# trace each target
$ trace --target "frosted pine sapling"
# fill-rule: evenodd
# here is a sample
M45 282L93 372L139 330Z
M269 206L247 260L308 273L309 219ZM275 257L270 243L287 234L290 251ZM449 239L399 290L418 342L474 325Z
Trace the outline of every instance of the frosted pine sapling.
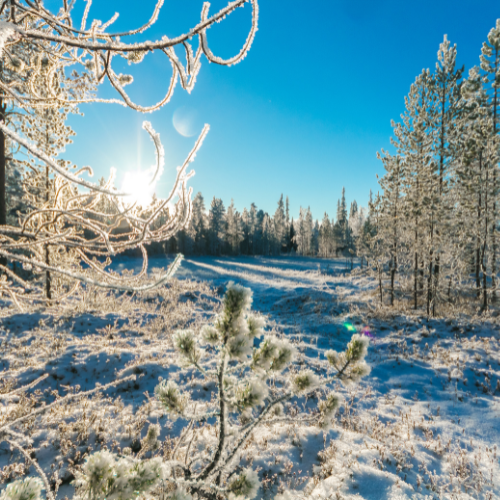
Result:
M239 468L239 452L255 430L261 425L289 421L283 414L283 404L295 397L305 396L319 388L324 388L336 378L344 382L357 381L370 371L364 360L367 352L368 338L355 333L344 352L327 351L326 356L328 365L337 371L334 376L320 377L310 369L296 371L293 365L295 350L289 340L277 338L264 332L265 320L251 313L252 294L250 289L229 282L223 301L223 310L212 325L205 325L198 334L192 331L179 331L173 341L185 365L193 367L206 382L216 381L217 394L210 404L197 403L172 380L162 380L155 390L155 396L172 418L181 416L191 422L181 438L189 433L193 422L200 422L217 415L216 436L211 438L212 452L208 453L205 445L199 453L186 443L184 462L166 462L173 476L165 478L184 487L192 494L196 493L202 498L231 498L238 497L255 498L259 487L257 473L248 467L235 477L235 473ZM301 420L326 428L330 427L342 396L331 392L325 399L320 401L315 413L302 415ZM198 429L198 434L204 435L214 427L206 426ZM280 388L269 383L270 379L280 378ZM197 413L196 409L204 405L204 409Z

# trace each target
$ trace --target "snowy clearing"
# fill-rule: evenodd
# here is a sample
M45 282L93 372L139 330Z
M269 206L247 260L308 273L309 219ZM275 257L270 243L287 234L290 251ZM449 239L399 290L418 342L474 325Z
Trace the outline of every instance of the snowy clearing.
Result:
M138 453L149 423L160 423L162 444L158 454L167 457L186 422L169 420L152 396L159 378L172 378L186 387L199 402L209 401L214 387L200 385L189 369L181 367L172 347L172 332L187 326L196 329L216 313L226 284L232 280L254 290L253 309L269 317L268 327L292 339L300 353L297 364L317 366L327 349L343 349L355 330L372 338L367 359L373 371L357 385L335 388L346 397L333 429L326 432L298 421L260 428L242 453L242 464L251 463L263 482L257 498L273 498L284 489L294 492L289 498L337 499L494 498L500 497L498 446L500 439L500 366L498 317L427 319L411 315L398 315L375 309L375 285L356 270L351 276L345 261L298 258L202 258L186 258L171 286L139 296L111 296L108 292L94 291L64 306L22 314L4 307L0 321L1 351L0 396L45 375L50 375L25 395L2 399L0 425L27 414L43 404L80 391L88 391L135 374L137 378L91 394L68 399L39 418L29 417L15 428L29 454L36 459L53 482L62 479L57 498L72 497L72 467L81 464L86 453L106 447L119 452L126 446ZM22 474L27 460L5 442L0 445L0 478L4 483ZM115 270L140 268L140 261L122 258ZM167 258L151 258L150 269L161 268L170 262ZM209 437L199 436L193 445L209 449ZM308 404L300 399L287 406L286 413L293 417L296 405Z

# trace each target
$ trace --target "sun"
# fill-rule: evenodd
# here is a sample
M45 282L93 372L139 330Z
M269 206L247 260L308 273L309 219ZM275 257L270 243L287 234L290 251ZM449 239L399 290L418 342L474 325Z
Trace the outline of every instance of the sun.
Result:
M122 191L130 194L124 198L127 204L135 204L144 208L151 204L155 190L155 183L152 183L147 171L134 171L132 172L127 172L123 180L122 187Z

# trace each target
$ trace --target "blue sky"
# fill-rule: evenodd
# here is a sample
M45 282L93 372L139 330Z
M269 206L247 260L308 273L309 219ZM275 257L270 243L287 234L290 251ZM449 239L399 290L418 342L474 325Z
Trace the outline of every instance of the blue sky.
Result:
M183 137L175 128L173 118L191 117L192 132L209 122L211 130L193 166L197 174L190 183L195 192L201 190L208 206L213 196L222 198L227 206L233 197L239 211L253 203L273 215L281 192L290 197L291 215L297 217L300 206L310 206L315 218L321 219L325 210L333 217L343 185L349 202L353 199L366 206L370 190L378 190L376 174L383 174L382 164L376 159L376 151L388 147L391 134L390 119L398 120L411 84L422 69L435 67L439 45L445 33L458 49L458 63L469 68L478 63L482 43L500 15L500 3L496 0L423 0L419 1L371 0L260 0L259 30L251 51L243 62L230 68L210 64L204 59L196 85L190 96L178 85L170 103L156 113L143 115L116 105L94 104L81 107L86 117L73 117L70 122L78 135L65 156L79 165L92 165L97 178L108 173L112 165L120 172L149 167L155 159L152 143L140 124L147 119L160 134L166 151L166 172L158 190L159 197L168 194L175 167L181 163L194 143L196 137ZM148 55L140 66L125 66L120 70L133 74L136 82L127 88L134 99L144 105L156 102L163 94L171 75L169 67L161 56ZM209 42L214 53L223 57L234 55L245 41L250 24L250 9L247 5L210 30ZM148 37L176 36L198 23L202 0L166 0L160 18ZM154 5L154 0L142 0L139 7L130 0L95 0L90 16L106 21L116 10L121 14L115 29L137 27L149 17ZM227 1L212 1L211 13L225 6ZM102 86L100 96L112 97L109 88Z

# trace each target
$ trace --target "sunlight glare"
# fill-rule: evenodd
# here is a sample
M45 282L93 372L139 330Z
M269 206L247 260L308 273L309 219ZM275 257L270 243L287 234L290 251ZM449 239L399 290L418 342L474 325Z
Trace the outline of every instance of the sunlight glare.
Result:
M121 190L131 195L126 197L127 203L136 204L144 208L151 204L155 190L155 183L151 183L150 171L133 171L125 174Z

